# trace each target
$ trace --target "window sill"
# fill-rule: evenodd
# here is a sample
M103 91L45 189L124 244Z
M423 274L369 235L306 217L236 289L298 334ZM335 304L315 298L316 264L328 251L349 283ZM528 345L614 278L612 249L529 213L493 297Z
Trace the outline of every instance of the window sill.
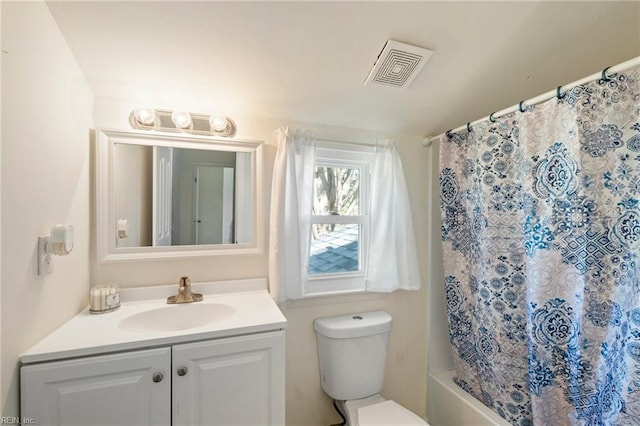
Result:
M304 308L316 306L322 306L354 303L383 300L387 299L392 293L387 293L369 292L362 290L352 290L348 291L332 292L307 294L301 299L284 301L278 305L285 310L291 309Z

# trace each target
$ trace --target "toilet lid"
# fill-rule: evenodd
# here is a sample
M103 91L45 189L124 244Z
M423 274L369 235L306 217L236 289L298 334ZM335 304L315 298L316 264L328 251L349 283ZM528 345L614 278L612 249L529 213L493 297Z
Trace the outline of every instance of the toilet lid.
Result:
M363 407L358 409L358 422L360 426L370 426L383 425L387 426L391 425L395 426L428 425L427 423L415 414L391 400L388 400L383 402Z

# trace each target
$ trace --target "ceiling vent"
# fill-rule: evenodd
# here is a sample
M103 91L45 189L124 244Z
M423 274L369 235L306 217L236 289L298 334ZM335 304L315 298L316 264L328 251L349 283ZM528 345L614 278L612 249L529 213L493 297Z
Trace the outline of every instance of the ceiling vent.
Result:
M408 87L434 52L431 50L399 42L392 40L388 40L379 55L371 71L364 84L365 86L374 84L381 85L393 88L404 89Z

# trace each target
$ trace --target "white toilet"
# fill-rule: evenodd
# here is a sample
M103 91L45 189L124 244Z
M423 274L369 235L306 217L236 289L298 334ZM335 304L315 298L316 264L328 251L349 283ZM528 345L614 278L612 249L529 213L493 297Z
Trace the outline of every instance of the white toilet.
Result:
M427 425L426 422L410 411L393 401L384 399L379 393L382 389L387 351L387 345L392 323L391 315L383 311L363 313L317 319L313 322L317 338L322 390L336 401L336 406L346 420L346 426L362 426L385 425L403 426L408 425Z

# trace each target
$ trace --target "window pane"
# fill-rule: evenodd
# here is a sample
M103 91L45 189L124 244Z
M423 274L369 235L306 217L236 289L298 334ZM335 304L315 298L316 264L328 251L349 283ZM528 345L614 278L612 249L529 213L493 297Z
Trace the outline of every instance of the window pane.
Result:
M313 215L359 215L360 211L359 207L360 169L354 168L345 168L322 166L317 166L315 173L314 188Z
M311 275L335 273L354 272L359 271L359 225L355 224L313 224L308 274Z

